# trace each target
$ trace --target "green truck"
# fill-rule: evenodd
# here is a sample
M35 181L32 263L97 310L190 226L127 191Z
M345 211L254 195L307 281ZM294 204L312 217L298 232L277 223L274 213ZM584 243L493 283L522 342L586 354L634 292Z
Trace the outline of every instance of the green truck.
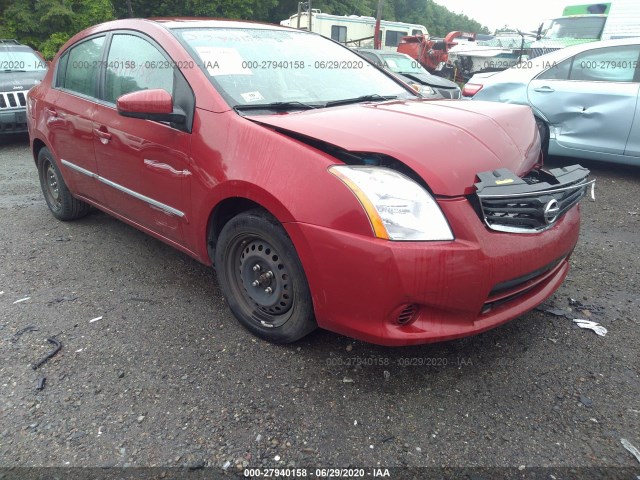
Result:
M640 36L640 2L636 0L612 0L611 2L574 5L565 7L562 16L551 20L546 30L542 34L542 25L538 32L538 40L532 43L530 58L534 57L569 46L593 41Z

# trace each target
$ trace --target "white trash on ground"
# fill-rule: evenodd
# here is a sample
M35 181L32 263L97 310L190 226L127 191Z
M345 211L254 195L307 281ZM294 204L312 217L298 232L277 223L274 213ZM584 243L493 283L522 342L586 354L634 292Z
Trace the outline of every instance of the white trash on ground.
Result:
M621 441L623 447L627 450L640 462L640 451L634 446L626 439L622 438Z
M607 332L607 329L596 322L584 319L574 319L573 321L580 328L593 330L597 335L601 336L605 336Z

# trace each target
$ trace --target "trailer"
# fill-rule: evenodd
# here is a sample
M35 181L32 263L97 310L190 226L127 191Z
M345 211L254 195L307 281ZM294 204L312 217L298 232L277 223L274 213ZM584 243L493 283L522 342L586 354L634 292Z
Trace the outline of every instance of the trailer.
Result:
M308 11L301 11L280 22L281 25L298 29L309 30L309 19L311 19L311 31L332 39L350 47L374 48L374 41L376 20L374 17L353 15L347 16L334 15L323 13L318 9L311 9L311 17ZM419 35L428 36L427 28L423 25L400 22L381 20L380 29L381 49L395 51L402 38L409 35Z

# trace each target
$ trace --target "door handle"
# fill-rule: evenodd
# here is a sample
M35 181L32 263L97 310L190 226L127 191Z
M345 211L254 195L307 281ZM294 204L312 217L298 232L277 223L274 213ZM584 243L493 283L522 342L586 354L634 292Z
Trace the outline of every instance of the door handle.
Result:
M49 108L45 108L45 112L51 117L58 117L58 112L53 109Z
M556 91L552 88L547 86L541 86L543 87L535 88L534 91L544 93L550 93Z
M104 126L99 129L95 128L93 130L95 135L100 138L103 143L105 143L109 141L112 137L112 135L105 130L103 130Z

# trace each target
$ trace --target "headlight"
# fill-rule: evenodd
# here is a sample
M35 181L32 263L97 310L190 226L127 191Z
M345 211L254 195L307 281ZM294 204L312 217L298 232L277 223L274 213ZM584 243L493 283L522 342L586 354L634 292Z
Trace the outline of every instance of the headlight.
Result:
M436 94L436 92L429 86L411 82L411 83L408 84L415 90L419 93L424 96L431 96Z
M418 184L404 175L388 168L378 167L343 166L343 165L329 167L329 171L345 183L361 203L370 221L376 237L394 240L403 240L420 241L453 240L453 235L446 219L433 197Z

